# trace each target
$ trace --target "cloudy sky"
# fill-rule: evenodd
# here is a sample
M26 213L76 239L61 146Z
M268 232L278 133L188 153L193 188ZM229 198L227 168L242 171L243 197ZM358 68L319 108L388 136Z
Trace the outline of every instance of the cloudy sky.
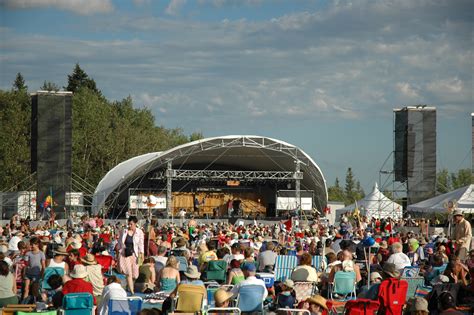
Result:
M108 99L119 99L131 95L136 106L151 108L158 124L168 127L182 127L186 132L201 131L206 136L237 134L254 134L277 138L299 146L319 164L330 185L337 177L344 178L347 167L351 166L367 191L379 177L380 168L393 149L393 108L417 104L427 104L438 107L438 167L453 171L470 165L470 114L473 110L473 50L474 0L377 0L344 1L184 0L161 1L141 0L0 0L0 89L9 89L17 72L22 72L31 91L36 90L47 80L63 86L76 61L96 82ZM390 161L384 169L391 169Z

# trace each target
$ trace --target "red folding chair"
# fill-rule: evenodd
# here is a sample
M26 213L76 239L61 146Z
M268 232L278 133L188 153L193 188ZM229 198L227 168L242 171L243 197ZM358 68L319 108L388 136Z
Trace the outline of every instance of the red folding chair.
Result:
M96 254L95 256L97 263L101 265L102 267L102 273L106 273L111 272L113 260L113 257L108 255L102 255Z

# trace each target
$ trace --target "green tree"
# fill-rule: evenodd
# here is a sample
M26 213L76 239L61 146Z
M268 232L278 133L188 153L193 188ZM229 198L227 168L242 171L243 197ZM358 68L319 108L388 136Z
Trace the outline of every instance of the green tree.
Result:
M18 72L15 79L13 83L13 90L18 92L19 91L27 91L28 89L28 88L22 75L20 72Z
M437 176L436 191L440 194L446 193L452 190L451 180L450 177L449 173L447 169L442 169L442 170L438 172Z
M52 82L48 81L44 81L44 82L40 89L46 91L52 91L56 92L60 90L59 86Z
M471 169L461 169L456 173L452 173L451 175L452 187L453 189L457 189L471 184L474 183L474 177L472 174Z
M77 62L74 68L72 74L68 75L68 85L64 88L68 91L71 91L75 93L81 88L87 88L101 95L101 91L97 89L96 83L93 79L88 76L86 72L82 69Z
M346 173L345 186L345 202L346 204L350 204L357 200L357 196L356 185L353 173L351 167L349 167Z
M356 200L357 200L361 199L365 197L365 193L361 185L359 180L357 180L356 185L356 192L355 196Z
M6 190L11 188L15 190L24 190L29 188L28 183L24 181L30 173L30 131L31 109L29 97L25 88L15 91L0 91L0 191Z
M344 192L340 186L339 180L336 176L335 184L332 186L328 187L328 200L333 201L337 201L344 202L345 200Z

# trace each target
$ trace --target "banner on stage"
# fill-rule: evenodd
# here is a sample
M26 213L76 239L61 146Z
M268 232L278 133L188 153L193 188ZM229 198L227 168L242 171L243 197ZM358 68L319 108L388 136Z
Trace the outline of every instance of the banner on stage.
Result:
M154 195L150 194L148 195L130 195L129 200L129 209L144 209L142 210L149 209L166 209L166 196L164 195Z

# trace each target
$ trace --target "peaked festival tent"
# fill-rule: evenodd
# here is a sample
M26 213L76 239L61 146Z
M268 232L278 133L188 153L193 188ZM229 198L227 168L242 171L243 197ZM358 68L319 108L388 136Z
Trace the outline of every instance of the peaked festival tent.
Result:
M378 184L375 183L373 190L370 194L366 195L363 199L359 200L355 203L347 206L336 211L337 219L340 213L353 212L356 207L356 205L359 210L361 215L364 215L368 217L383 218L389 218L397 219L402 218L402 206L399 204L394 202L383 194L378 188Z
M455 190L420 202L415 204L410 205L407 207L409 211L417 212L436 213L446 212L451 203L453 204L455 209L460 210L466 213L474 213L474 184L469 185Z

